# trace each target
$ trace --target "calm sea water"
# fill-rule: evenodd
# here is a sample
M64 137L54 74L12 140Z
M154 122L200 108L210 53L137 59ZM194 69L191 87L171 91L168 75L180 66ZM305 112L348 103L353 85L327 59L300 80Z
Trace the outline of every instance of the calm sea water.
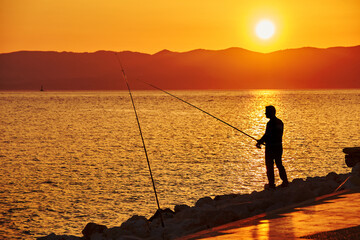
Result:
M1 162L0 177L0 238L22 238L28 239L52 233L79 235L86 224L91 221L111 227L118 226L134 214L150 217L156 210L156 204L146 161L133 109L127 92L1 92L0 97L0 158ZM197 110L161 92L145 91L135 91L133 95L138 112L157 188L161 207L173 207L178 204L193 205L198 198L233 193L249 193L255 190L261 190L266 180L263 156L264 150L255 148L255 141ZM360 90L336 90L332 91L173 91L174 94L226 121L256 138L260 138L264 132L267 120L264 115L265 106L271 104L277 107L277 115L285 124L284 146L285 150L283 160L290 179L325 175L330 172L345 173L351 171L345 166L342 148L360 146Z

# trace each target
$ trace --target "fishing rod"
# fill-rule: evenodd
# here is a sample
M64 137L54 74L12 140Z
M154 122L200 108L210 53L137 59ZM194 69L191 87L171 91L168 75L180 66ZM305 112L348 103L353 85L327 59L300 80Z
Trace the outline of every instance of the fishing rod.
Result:
M127 86L128 90L131 100L134 111L136 118L140 134L142 141L143 147L148 165L149 170L154 192L157 205L160 216L162 227L164 227L164 223L159 202L155 185L155 182L153 177L149 159L148 156L145 143L143 136L139 119L137 113L135 105L133 99L130 87L128 83L126 75L124 69L122 65L119 57L117 53L115 53L117 57L118 62L121 68L122 75L125 82Z
M245 135L250 138L256 141L258 141L257 139L241 130L230 124L213 115L190 103L168 92L154 85L138 79L136 79L136 80L148 85L169 95L195 108L208 115L225 124Z

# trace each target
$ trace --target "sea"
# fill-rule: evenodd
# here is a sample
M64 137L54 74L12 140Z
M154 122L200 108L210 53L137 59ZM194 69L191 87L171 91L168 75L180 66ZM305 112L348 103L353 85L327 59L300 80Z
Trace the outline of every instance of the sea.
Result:
M199 198L228 194L244 194L263 190L266 179L264 160L264 149L257 149L253 138L258 139L263 135L268 120L265 116L265 106L272 105L276 107L278 117L285 123L283 142L284 146L283 163L290 179L326 176L329 172L347 173L352 170L346 166L343 148L360 146L360 89L348 90L295 90L207 91L169 91L174 95L218 118L216 119L181 101L160 91L136 91L132 93L148 157L148 165L135 113L127 91L89 92L0 92L0 239L32 239L54 233L81 236L81 232L87 223L93 222L111 227L119 226L133 215L151 216L158 210L149 169L150 165L159 201L160 207L173 209L175 205L187 204L192 207ZM276 184L282 183L276 170ZM237 130L225 124L219 119L242 131Z

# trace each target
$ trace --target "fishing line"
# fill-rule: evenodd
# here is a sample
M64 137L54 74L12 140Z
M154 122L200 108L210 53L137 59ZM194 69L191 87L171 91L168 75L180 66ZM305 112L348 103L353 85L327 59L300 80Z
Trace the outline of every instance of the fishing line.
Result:
M118 62L121 68L123 78L127 86L128 90L131 100L132 104L135 114L137 122L141 137L142 141L143 147L148 165L149 170L155 195L156 201L158 208L160 216L162 227L164 227L164 223L158 198L154 180L153 177L149 159L148 156L145 143L143 136L139 119L137 113L135 105L133 99L129 84L128 83L126 75L124 69L122 65L119 57L117 53L115 53L117 57Z
M257 139L241 130L230 124L213 115L190 103L168 92L154 85L138 79L136 79L136 80L146 84L169 95L195 108L208 115L225 124L228 126L229 126L243 134L247 136L256 141L258 141Z

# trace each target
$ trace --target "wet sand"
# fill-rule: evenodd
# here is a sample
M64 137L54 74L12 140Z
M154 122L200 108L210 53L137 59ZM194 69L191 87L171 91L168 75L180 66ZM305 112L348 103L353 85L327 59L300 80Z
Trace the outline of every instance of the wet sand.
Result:
M203 239L337 239L360 239L360 190L353 191L345 190L306 201L295 206L291 206L268 213L259 215L213 228L180 238L178 240Z

